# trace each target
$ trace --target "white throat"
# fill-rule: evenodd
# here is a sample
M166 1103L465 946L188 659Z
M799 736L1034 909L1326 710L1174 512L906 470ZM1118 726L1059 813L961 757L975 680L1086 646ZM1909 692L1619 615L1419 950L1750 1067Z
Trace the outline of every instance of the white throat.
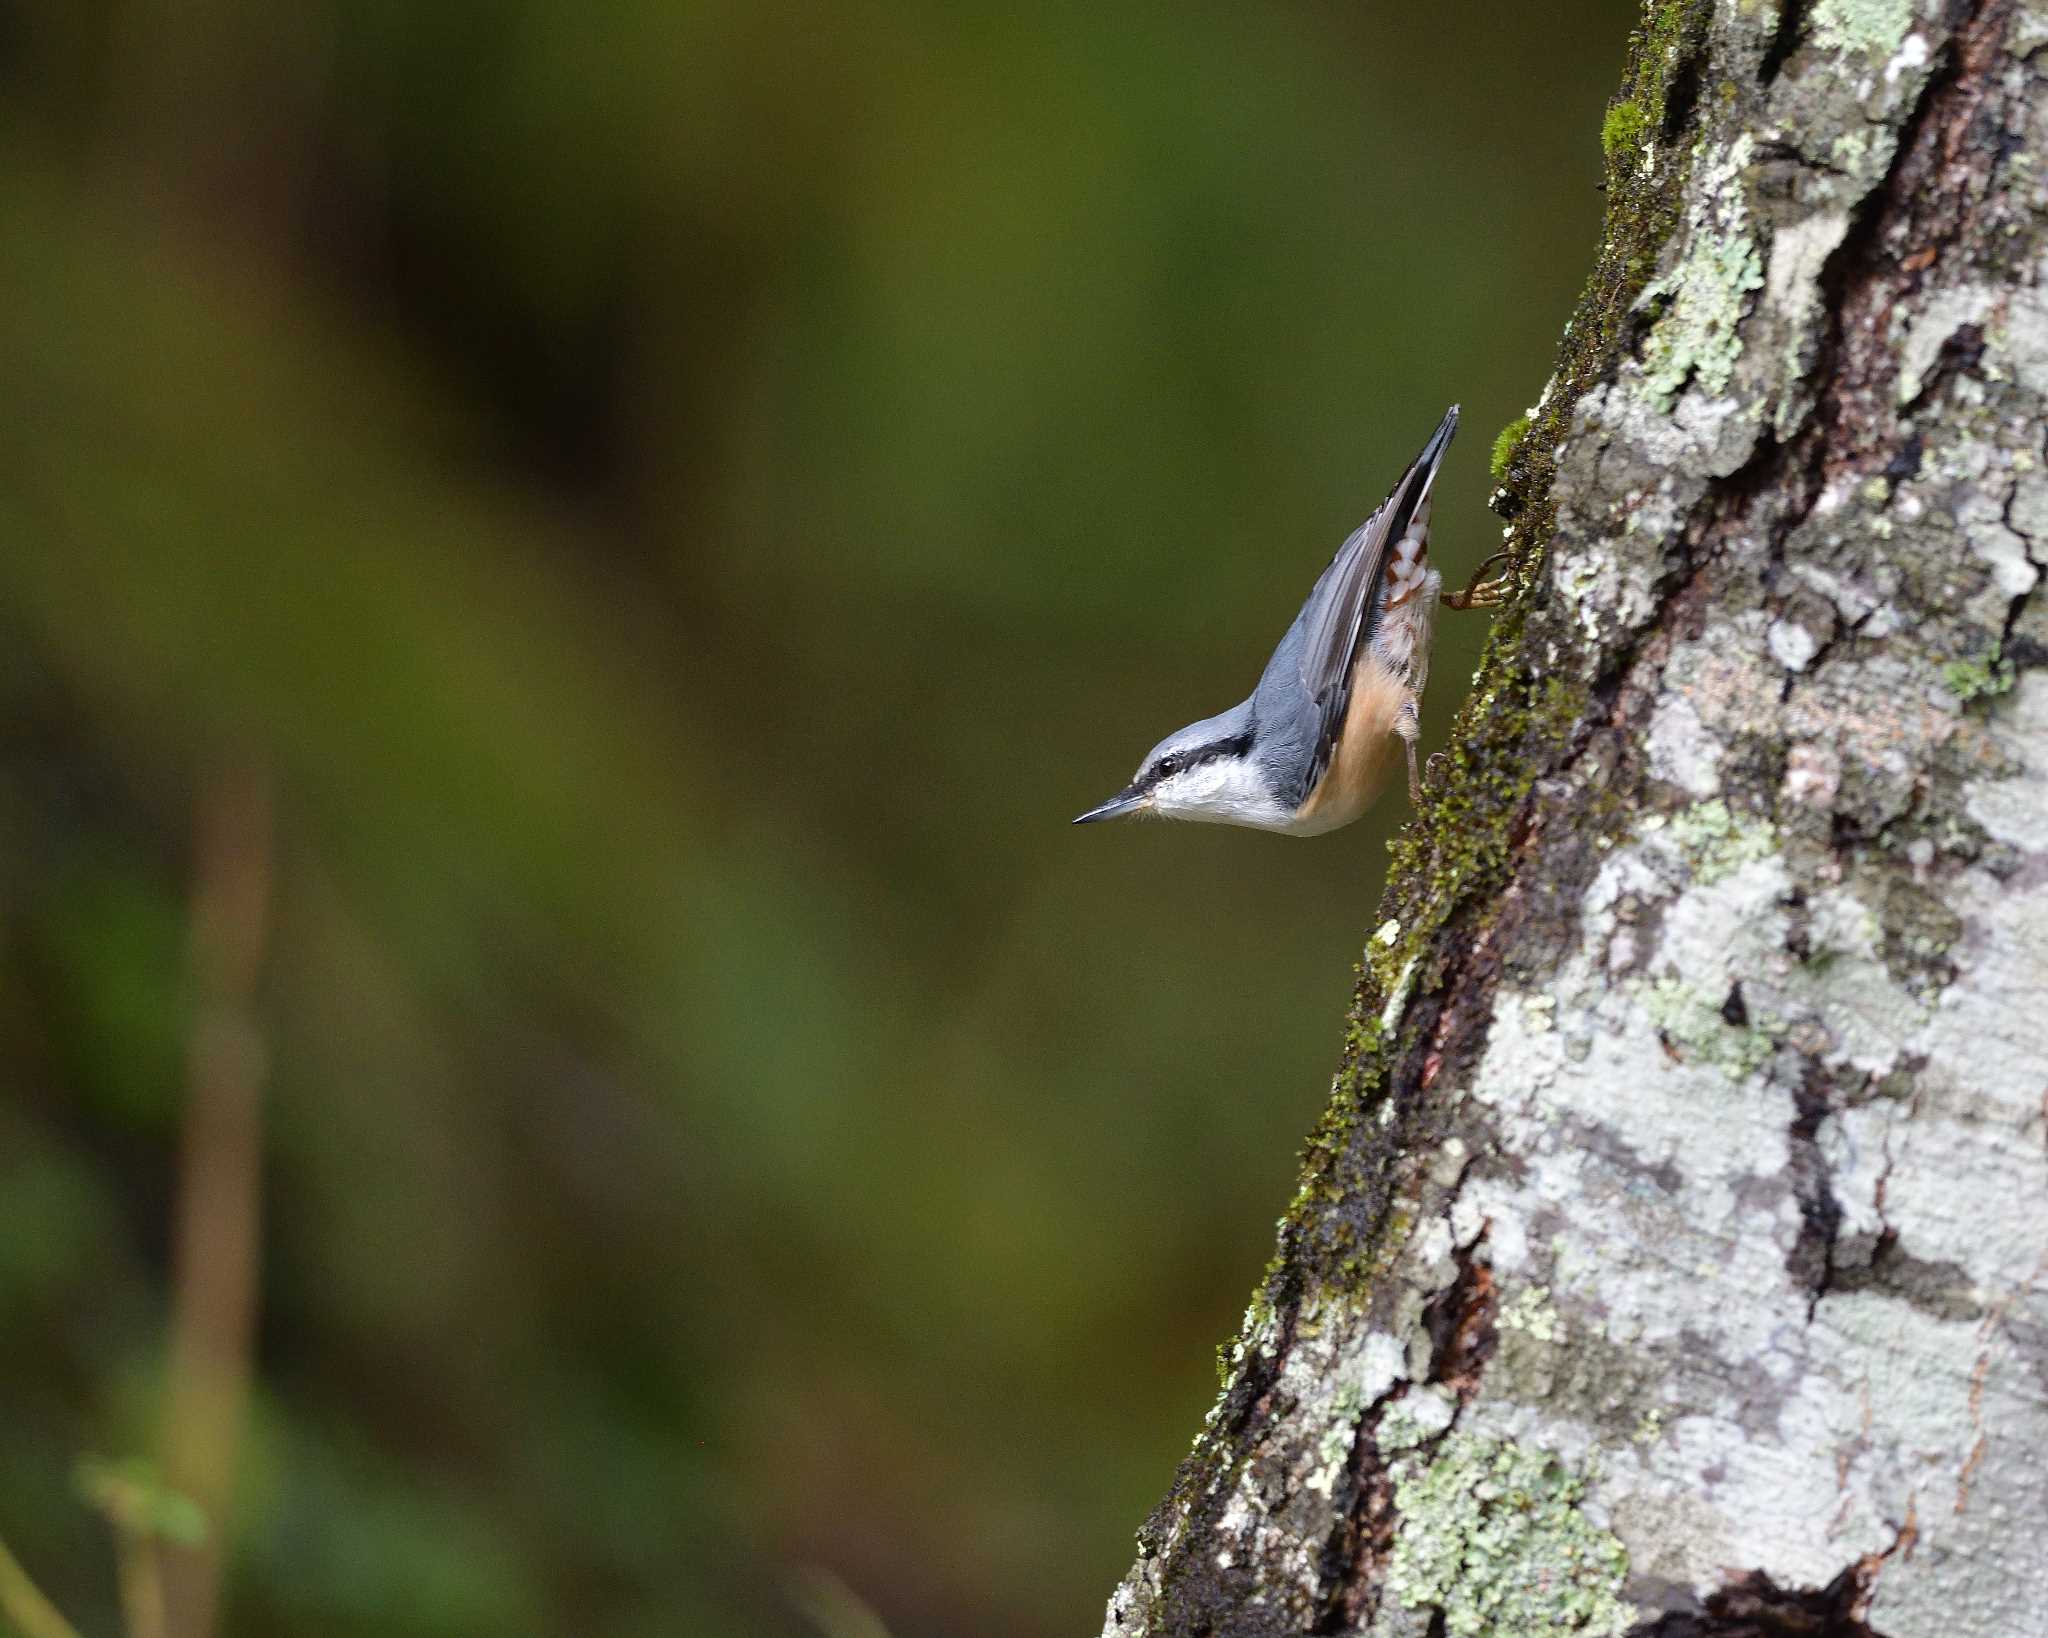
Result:
M1294 815L1275 798L1253 763L1240 756L1221 756L1197 764L1158 782L1149 794L1151 810L1165 817L1276 830L1288 828Z

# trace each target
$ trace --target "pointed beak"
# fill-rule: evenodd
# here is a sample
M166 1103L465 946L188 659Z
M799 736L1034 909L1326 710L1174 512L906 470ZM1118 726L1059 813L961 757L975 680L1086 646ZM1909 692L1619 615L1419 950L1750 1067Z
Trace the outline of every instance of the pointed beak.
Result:
M1144 795L1127 790L1076 817L1072 822L1077 825L1119 818L1139 810L1144 804Z

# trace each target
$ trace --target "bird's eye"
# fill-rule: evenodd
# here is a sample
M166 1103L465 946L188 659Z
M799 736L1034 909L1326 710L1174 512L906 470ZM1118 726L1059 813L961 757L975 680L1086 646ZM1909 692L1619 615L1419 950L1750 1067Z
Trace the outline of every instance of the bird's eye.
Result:
M1164 778L1178 772L1180 767L1180 758L1176 755L1168 755L1159 760L1155 768L1155 777Z

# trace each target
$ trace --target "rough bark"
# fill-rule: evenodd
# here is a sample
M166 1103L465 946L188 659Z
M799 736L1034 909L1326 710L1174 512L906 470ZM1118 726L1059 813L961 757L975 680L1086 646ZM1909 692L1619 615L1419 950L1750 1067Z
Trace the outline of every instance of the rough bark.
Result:
M2048 724L2048 415L2048 5L2041 0L1652 0L1607 125L1609 217L1598 263L1539 405L1509 453L1501 493L1519 596L1498 624L1437 792L1402 843L1361 971L1341 1072L1209 1418L1111 1602L1106 1634L1808 1634L1988 1638L2048 1632Z

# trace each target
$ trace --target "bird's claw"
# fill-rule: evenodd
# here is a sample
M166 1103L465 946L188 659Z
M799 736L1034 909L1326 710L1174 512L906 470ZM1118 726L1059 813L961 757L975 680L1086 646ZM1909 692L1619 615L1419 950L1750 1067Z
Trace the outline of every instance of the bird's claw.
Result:
M1422 764L1418 775L1414 754L1411 747L1409 762L1411 805L1419 806L1426 792L1442 789L1443 771L1447 754L1441 750L1431 754Z
M1478 608L1498 606L1506 601L1513 588L1510 576L1506 572L1486 580L1487 570L1510 561L1511 553L1504 549L1492 554L1479 565L1466 587L1461 591L1447 594L1443 600L1449 608L1460 611Z

